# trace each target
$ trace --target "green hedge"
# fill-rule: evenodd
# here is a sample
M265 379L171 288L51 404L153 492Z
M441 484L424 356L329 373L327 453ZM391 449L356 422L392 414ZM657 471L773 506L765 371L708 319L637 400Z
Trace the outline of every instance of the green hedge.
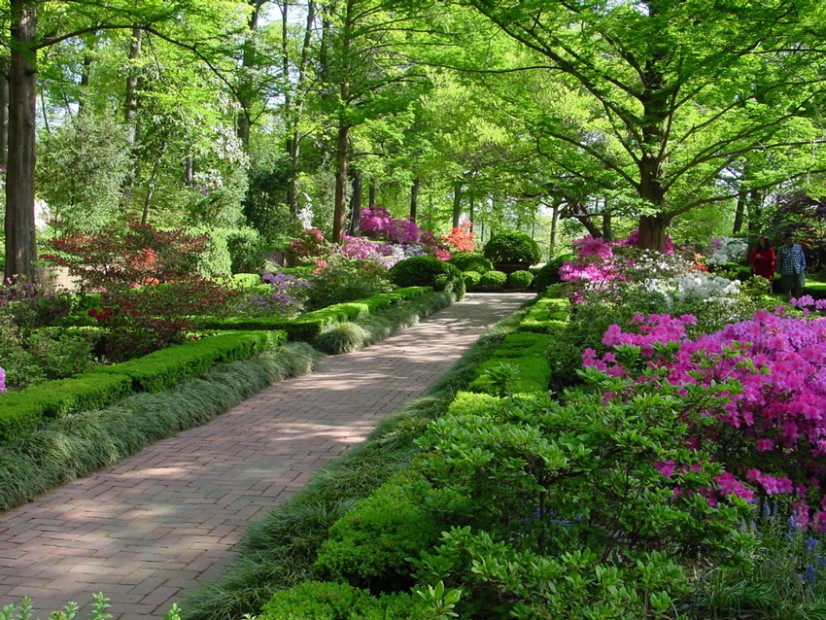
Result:
M132 387L135 391L158 392L169 388L186 379L197 377L217 364L247 359L257 354L274 348L286 340L286 334L282 331L241 331L216 335L199 340L169 347L123 363L101 367L98 372L129 376L132 381Z
M570 301L566 298L553 297L549 294L539 299L532 306L524 320L519 325L518 330L542 333L547 333L552 326L563 325L567 323L571 308ZM548 289L551 293L556 293L557 289L552 288Z
M419 474L406 471L395 475L368 497L358 502L355 507L333 525L326 540L319 549L314 568L317 574L333 581L339 581L383 591L409 588L413 583L411 559L418 555L419 551L435 545L442 531L442 524L435 520L430 506L449 495L447 491L437 491Z
M124 374L87 373L73 378L45 382L22 391L3 394L0 398L0 442L12 441L33 432L49 418L81 411L99 409L127 396L131 393L132 379Z
M284 330L289 340L309 342L318 336L327 327L334 324L359 319L404 300L419 297L433 290L429 286L414 286L376 295L365 300L336 304L305 314L291 320L267 317L256 317L252 318L232 317L224 319L213 319L202 321L199 326L210 329L245 330Z
M258 353L274 348L286 340L285 332L262 331L226 333L180 345L174 345L160 351L116 365L98 367L94 371L71 378L46 382L18 392L5 393L0 398L0 442L8 442L22 437L37 429L49 418L85 411L100 409L124 398L134 391L157 392L204 373L218 363L247 359Z

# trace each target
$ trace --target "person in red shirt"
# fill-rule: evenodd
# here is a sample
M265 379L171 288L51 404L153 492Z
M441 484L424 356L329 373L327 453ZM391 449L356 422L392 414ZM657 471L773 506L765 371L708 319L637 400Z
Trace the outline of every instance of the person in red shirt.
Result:
M769 244L765 236L760 236L758 240L757 245L749 257L749 261L753 268L754 275L762 276L772 282L774 278L775 270L775 262L776 258L775 251Z

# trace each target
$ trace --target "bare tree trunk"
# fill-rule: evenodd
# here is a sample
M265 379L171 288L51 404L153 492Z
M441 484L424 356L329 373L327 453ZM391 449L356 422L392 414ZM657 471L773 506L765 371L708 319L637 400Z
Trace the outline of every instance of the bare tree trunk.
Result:
M343 114L339 117L339 126L337 139L336 158L337 170L336 177L332 243L341 243L343 234L346 227L346 191L348 171L349 126ZM345 82L341 87L344 92L347 87Z
M642 249L649 249L663 251L665 244L665 232L670 220L667 216L661 215L655 216L641 216L639 221L640 227L640 231L638 247Z
M5 171L8 161L8 132L9 82L8 78L9 66L8 59L4 58L0 63L0 165Z
M761 191L756 189L751 189L749 192L747 204L748 216L748 230L753 233L761 231L762 227L763 207L763 199L764 197Z
M307 13L296 87L296 97L291 96L286 88L285 106L289 128L286 146L291 165L290 175L288 179L286 201L291 214L298 215L298 177L300 162L301 141L302 137L298 129L303 111L307 68L312 40L312 30L314 25L316 12L316 3L310 0L307 7ZM287 40L287 3L285 3L282 12L284 27L282 34L283 55L286 75L289 69L289 60Z
M127 76L125 85L124 110L124 121L126 128L126 135L128 147L132 153L133 161L132 168L126 176L123 182L122 193L122 208L126 208L131 201L133 187L139 184L141 174L140 159L135 148L138 138L138 119L137 114L139 102L138 97L139 75L135 65L141 53L143 30L134 27L131 34L128 58Z
M459 221L461 214L461 206L463 181L455 181L453 188L452 222L452 227L455 228L459 226Z
M258 21L263 0L249 0L249 4L252 8L248 23L250 34L243 43L242 76L241 83L238 88L240 109L238 114L236 135L241 143L244 152L249 152L249 146L251 123L251 111L253 100L254 83L248 72L255 66L257 59L257 51L254 37L258 26Z
M8 164L6 186L5 251L5 278L17 275L33 278L37 254L36 250L34 209L35 191L34 183L36 158L36 49L34 44L36 35L36 3L31 0L11 0L11 55L9 79L9 109Z
M742 187L738 193L737 205L736 205L735 216L732 229L732 234L735 235L741 233L745 217L747 198L747 191Z
M372 207L376 205L377 191L375 180L371 179L369 184L368 195L368 206L372 208Z
M418 176L412 181L411 192L410 208L409 217L414 223L417 219L418 206L421 184L421 180Z
M556 253L556 249L558 232L558 224L561 210L559 202L553 205L553 211L549 244L549 260L553 259Z
M360 215L362 208L362 199L363 187L362 172L352 169L350 171L352 193L350 197L350 220L348 230L348 234L352 236L358 236L360 233Z
M609 242L613 240L612 227L612 214L609 210L604 210L603 213L602 232L602 236L605 241Z

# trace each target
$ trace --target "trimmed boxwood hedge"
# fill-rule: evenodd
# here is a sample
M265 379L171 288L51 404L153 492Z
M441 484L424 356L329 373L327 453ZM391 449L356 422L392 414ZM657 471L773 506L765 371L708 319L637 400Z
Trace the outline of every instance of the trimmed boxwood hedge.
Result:
M99 367L98 372L130 376L132 380L132 389L136 391L157 392L167 389L186 379L197 377L217 364L247 359L266 350L272 349L286 341L286 334L282 331L248 331L226 333L178 345L173 345L147 355L114 365Z
M22 391L3 394L0 400L0 442L13 441L34 431L49 418L85 410L92 410L102 408L128 396L132 390L132 379L125 374L87 373L68 379L55 380L39 384Z

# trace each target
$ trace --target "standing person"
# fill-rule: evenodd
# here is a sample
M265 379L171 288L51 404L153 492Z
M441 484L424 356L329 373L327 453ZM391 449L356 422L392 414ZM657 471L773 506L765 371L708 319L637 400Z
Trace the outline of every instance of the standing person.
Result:
M795 235L789 231L785 238L785 243L777 250L777 267L780 274L781 288L790 302L792 296L798 298L802 296L805 279L806 260L801 246L795 243Z
M775 261L776 257L775 250L770 246L766 236L759 236L757 245L750 255L749 261L753 268L754 275L760 276L766 278L770 283L773 282L775 271Z

